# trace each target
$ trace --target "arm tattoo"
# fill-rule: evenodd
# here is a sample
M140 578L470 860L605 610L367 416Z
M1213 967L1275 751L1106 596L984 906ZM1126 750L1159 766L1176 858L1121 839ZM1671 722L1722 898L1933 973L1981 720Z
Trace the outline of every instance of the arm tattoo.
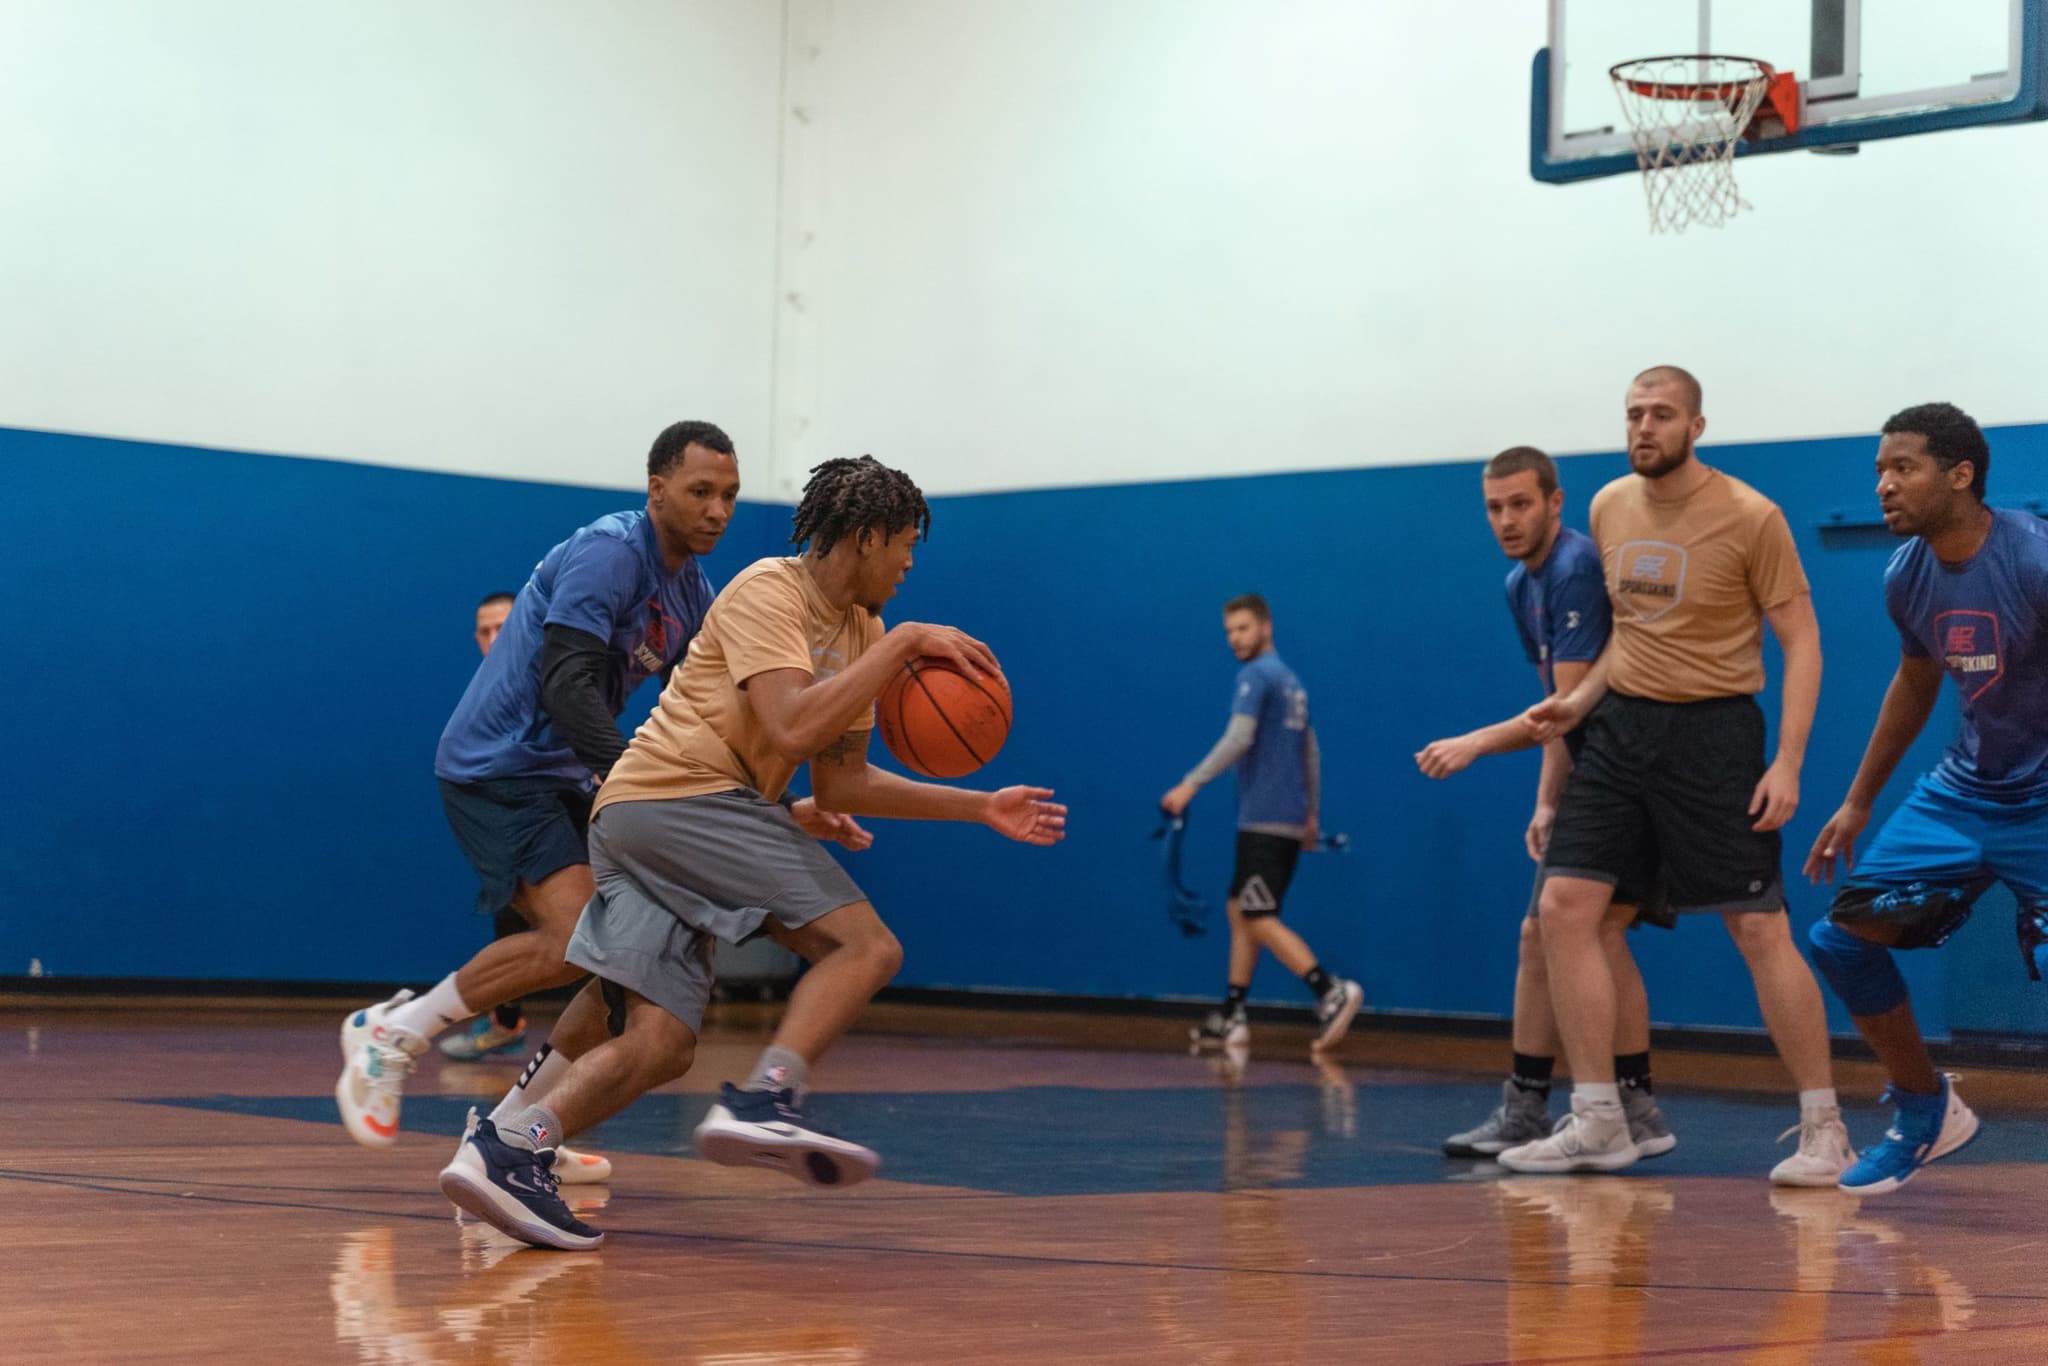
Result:
M814 762L843 766L864 755L866 744L866 734L849 732L842 734L815 756Z

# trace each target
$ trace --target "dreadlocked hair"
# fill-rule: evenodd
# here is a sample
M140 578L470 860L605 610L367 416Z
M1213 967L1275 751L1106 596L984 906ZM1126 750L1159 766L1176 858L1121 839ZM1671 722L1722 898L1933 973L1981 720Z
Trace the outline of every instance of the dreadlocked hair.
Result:
M871 530L888 538L914 527L922 540L929 535L930 510L922 493L908 475L882 464L869 454L854 458L831 459L813 467L794 517L791 542L800 547L807 545L821 557L840 541Z

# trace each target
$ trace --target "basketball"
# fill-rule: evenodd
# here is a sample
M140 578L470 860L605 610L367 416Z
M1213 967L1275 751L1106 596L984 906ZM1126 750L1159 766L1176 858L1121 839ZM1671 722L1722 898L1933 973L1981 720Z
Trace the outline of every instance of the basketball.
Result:
M949 779L971 774L993 758L1007 738L1012 716L1012 699L1004 680L993 674L976 679L964 673L949 659L923 657L909 661L886 685L877 700L879 726L887 748L903 765L926 777Z

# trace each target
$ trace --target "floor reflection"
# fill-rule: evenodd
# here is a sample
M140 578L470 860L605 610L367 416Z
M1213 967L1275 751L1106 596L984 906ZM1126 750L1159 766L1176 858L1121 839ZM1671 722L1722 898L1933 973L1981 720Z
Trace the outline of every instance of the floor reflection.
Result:
M671 1313L647 1312L645 1276L621 1271L617 1302L608 1293L604 1254L537 1251L471 1220L454 1228L460 1274L451 1289L445 1275L412 1275L401 1264L393 1228L370 1228L343 1235L329 1279L336 1341L368 1366L439 1366L443 1363L503 1363L507 1366L592 1362L616 1366L681 1362L704 1366L860 1366L871 1359L863 1333L847 1327L788 1314L787 1292L764 1286L757 1304L750 1294L720 1294L717 1332L699 1333L687 1316L688 1289L678 1285Z

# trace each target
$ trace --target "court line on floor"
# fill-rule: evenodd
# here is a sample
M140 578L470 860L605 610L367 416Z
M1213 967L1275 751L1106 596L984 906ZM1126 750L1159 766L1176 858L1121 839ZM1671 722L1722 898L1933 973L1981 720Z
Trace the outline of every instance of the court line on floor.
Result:
M152 1177L100 1172L72 1172L9 1168L0 1170L0 1176L41 1177L66 1180L122 1182L128 1185L157 1185L212 1189L313 1194L416 1197L423 1194L423 1186L396 1188L325 1185L293 1185L239 1181L199 1180L183 1177ZM830 1197L833 1203L879 1208L898 1205L974 1201L1007 1201L1019 1199L1066 1199L1074 1197L1022 1197L1003 1192L957 1191L927 1194L911 1183L899 1183L904 1192L899 1194L837 1192ZM673 1201L706 1204L771 1201L800 1201L815 1197L794 1190L779 1195L754 1192L699 1193L642 1190L610 1191L607 1183L585 1183L606 1184L613 1204Z
M1686 1348L1641 1349L1625 1352L1563 1356L1494 1358L1464 1363L1464 1366L1595 1366L1599 1363L1617 1363L1815 1347L1890 1342L1906 1339L1944 1339L1972 1334L2048 1330L2048 1318L1999 1324L1968 1325L1956 1328L1932 1328L1708 1345Z
M604 1232L677 1243L700 1243L783 1251L884 1255L1067 1267L1253 1276L1288 1279L1558 1288L1567 1289L1597 1284L1568 1280L1520 1280L1507 1277L1267 1268L1121 1258L1055 1256L1044 1254L739 1237L735 1235L610 1227ZM122 1178L84 1178L0 1168L0 1179L155 1199L340 1214L361 1218L400 1219L438 1224L450 1218L446 1211L424 1212L371 1210L344 1206L138 1189L104 1183ZM1810 1290L1796 1288L1635 1282L1599 1282L1599 1289L1782 1296L1811 1295L1850 1299L1878 1298L1891 1301L1940 1298L1934 1293L1881 1288ZM2048 1303L2048 1294L1990 1292L1972 1295L1978 1301Z

